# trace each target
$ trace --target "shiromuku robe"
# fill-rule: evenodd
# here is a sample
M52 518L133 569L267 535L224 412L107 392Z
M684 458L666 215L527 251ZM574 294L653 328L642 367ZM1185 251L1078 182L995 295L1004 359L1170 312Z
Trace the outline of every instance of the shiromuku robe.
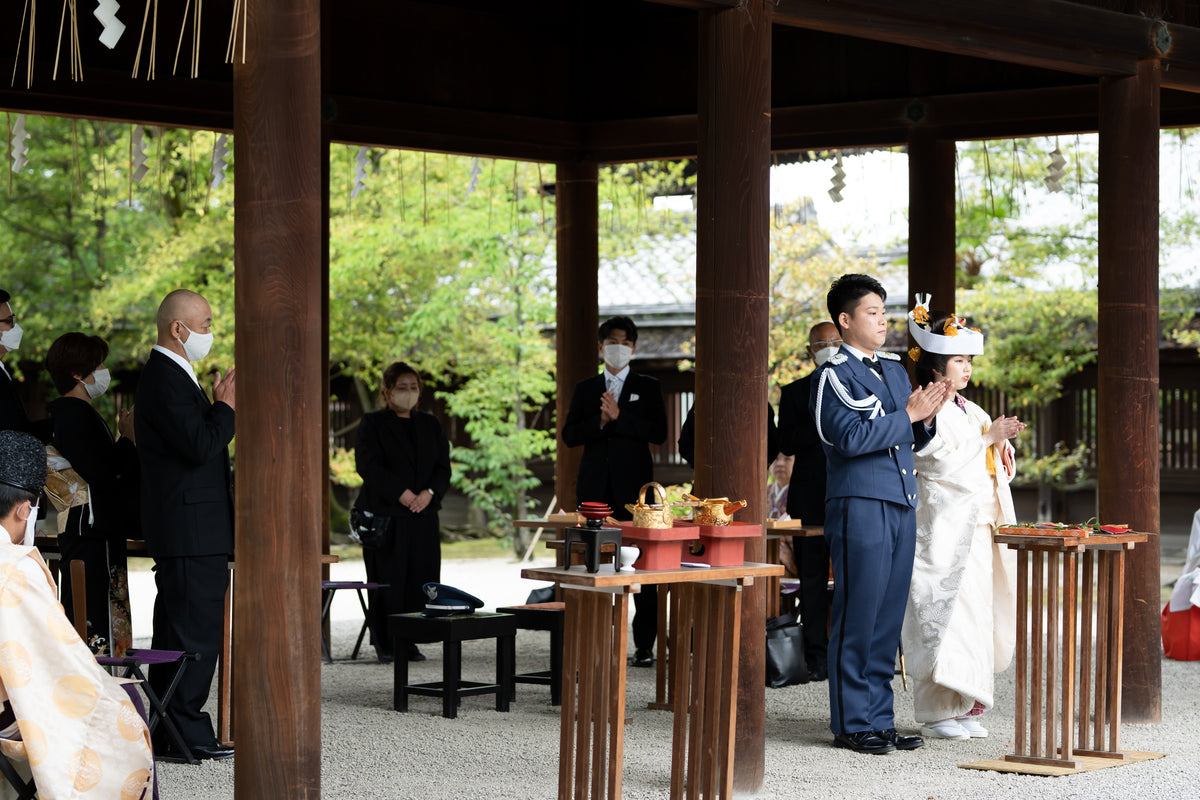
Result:
M0 733L0 750L26 777L31 772L42 800L137 800L148 793L152 778L153 758L147 726L118 679L105 672L69 622L57 601L53 582L37 549L0 542L0 700L8 702L17 722Z
M996 526L1015 521L1009 481L1001 462L1000 448L1011 448L1007 441L988 447L981 437L992 421L980 407L966 400L963 409L951 401L937 414L937 436L915 456L919 497L916 511L917 535L914 566L902 636L907 667L914 680L915 721L925 724L971 712L977 702L986 710L993 706L994 673L1003 671L1011 660L1015 645L1016 553L992 541Z

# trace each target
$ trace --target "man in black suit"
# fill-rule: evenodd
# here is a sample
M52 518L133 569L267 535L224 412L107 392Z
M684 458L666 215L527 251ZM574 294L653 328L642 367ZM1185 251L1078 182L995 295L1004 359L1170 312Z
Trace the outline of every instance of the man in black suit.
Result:
M584 445L577 481L577 502L607 502L618 520L632 519L624 504L636 502L640 487L653 480L653 465L649 444L663 444L667 435L666 409L658 379L632 372L628 365L636 349L637 327L629 317L617 316L600 325L598 351L606 366L602 374L583 380L576 385L562 433L563 442L571 447ZM635 610L633 629L635 666L649 666L653 661L653 647L657 631L657 587L647 586L634 596Z
M157 340L140 379L136 394L135 432L142 474L141 503L145 541L155 564L157 593L153 623L153 648L199 653L200 661L189 666L171 701L170 709L187 744L199 758L231 758L233 750L218 745L209 715L204 711L222 641L224 599L228 585L227 559L234 547L233 501L228 446L234 434L235 376L232 367L222 379L218 372L213 385L213 403L201 388L190 363L204 359L212 345L212 310L202 295L186 290L175 290L162 301L157 314ZM167 673L151 668L150 680L157 691L165 688Z
M18 431L33 434L43 441L48 441L48 431L44 425L37 425L30 421L19 394L19 385L5 366L0 361L0 429ZM6 291L0 288L0 358L18 349L23 332L11 307L11 295Z
M788 491L787 512L791 518L800 520L806 525L820 526L824 524L826 484L826 459L809 406L810 389L814 372L784 387L781 392L779 427L780 448L784 454L796 456ZM805 655L811 680L824 680L827 675L827 624L829 603L827 590L829 553L824 537L796 537L792 540L800 586L800 608L804 631ZM819 368L843 344L836 327L830 322L820 322L811 329L808 350Z

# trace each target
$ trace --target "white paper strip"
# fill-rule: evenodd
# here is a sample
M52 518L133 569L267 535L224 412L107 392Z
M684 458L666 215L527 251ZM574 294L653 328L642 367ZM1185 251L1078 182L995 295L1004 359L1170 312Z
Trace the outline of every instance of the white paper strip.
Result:
M103 30L99 38L100 42L110 49L113 49L121 37L125 29L124 23L117 19L116 14L119 8L119 3L115 0L98 0L98 5L93 14L102 24Z
M13 163L11 168L13 172L20 172L28 162L27 156L29 148L25 142L30 136L25 127L25 114L19 114L12 130L11 149Z
M211 183L210 188L214 189L218 188L225 178L227 166L225 159L229 152L226 145L227 139L227 134L222 133L218 137L215 143L211 169Z

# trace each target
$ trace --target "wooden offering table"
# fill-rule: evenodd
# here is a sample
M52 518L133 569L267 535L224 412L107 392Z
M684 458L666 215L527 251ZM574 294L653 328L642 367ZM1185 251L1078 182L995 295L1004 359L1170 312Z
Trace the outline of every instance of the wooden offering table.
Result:
M768 563L782 564L780 551L781 547L780 540L786 537L815 537L823 536L823 526L805 526L801 520L790 519L786 520L768 520L764 523ZM766 617L778 616L780 609L781 586L779 577L767 578L766 591Z
M1149 534L1132 532L1082 536L1022 534L1002 529L994 535L995 541L1018 551L1017 591L1016 692L1015 750L1003 760L1034 765L1079 768L1076 756L1126 759L1120 747L1123 593L1126 551L1147 540Z
M524 569L521 577L560 583L566 604L558 800L615 800L621 796L629 596L645 585L670 585L674 616L670 632L672 654L691 654L691 658L673 657L670 665L674 714L670 798L699 798L732 797L734 739L742 587L753 583L753 579L782 575L782 566L749 563L737 566L653 571L614 572L606 566L596 573L564 568Z

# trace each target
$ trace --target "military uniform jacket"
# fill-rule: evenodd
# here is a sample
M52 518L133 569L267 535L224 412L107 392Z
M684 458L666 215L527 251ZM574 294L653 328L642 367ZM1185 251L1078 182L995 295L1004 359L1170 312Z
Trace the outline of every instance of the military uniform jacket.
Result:
M883 368L886 383L844 347L817 371L811 390L810 407L827 459L826 497L867 497L916 508L917 493L912 451L925 447L935 433L934 428L927 432L922 421L910 422L905 409L910 387L907 373L900 364L898 357L881 351L877 353Z

